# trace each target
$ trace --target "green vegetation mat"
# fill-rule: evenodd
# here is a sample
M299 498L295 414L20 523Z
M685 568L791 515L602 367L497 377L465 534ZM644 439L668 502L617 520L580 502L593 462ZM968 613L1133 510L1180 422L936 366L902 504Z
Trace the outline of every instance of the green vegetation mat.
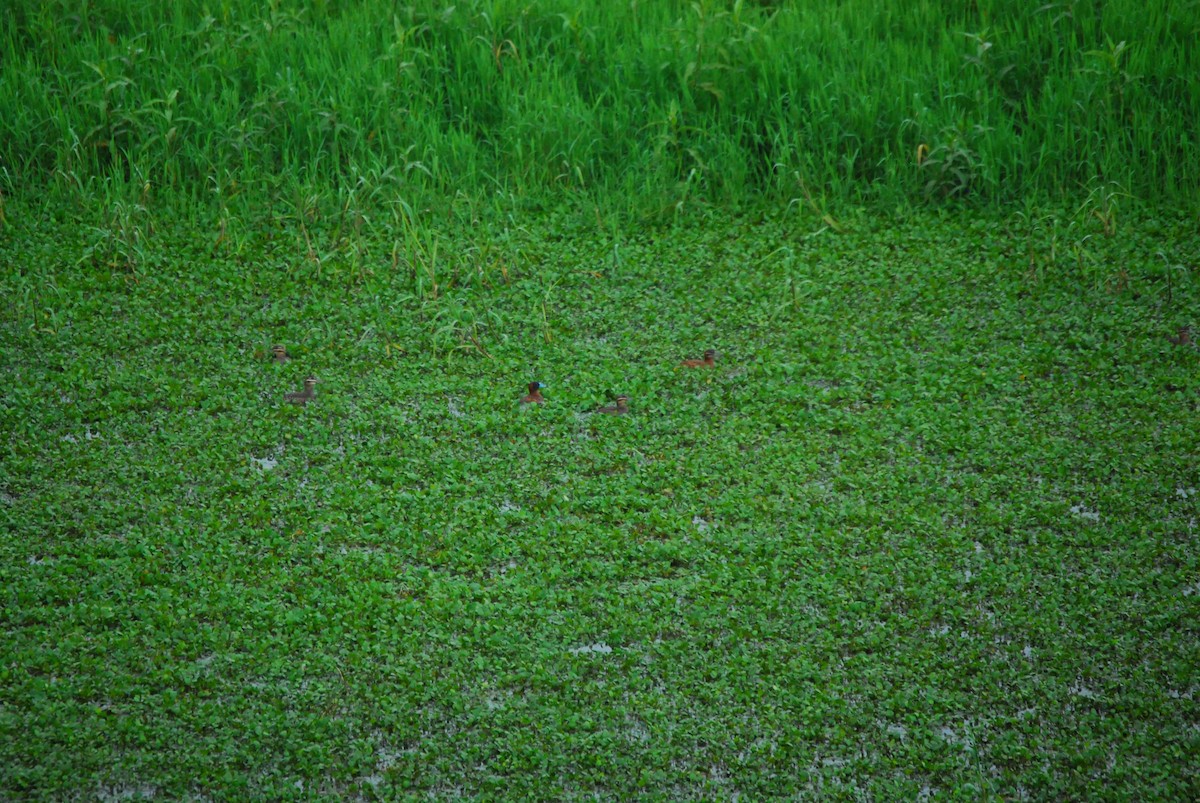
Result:
M1191 799L1197 794L1200 553L1197 547L1200 350L1167 339L1198 319L1200 243L1195 217L1107 217L1103 209L999 215L685 217L660 228L551 214L495 221L450 216L421 228L356 227L334 215L245 218L239 230L164 216L124 228L89 227L9 202L0 248L0 363L6 376L0 402L0 798L317 799L420 797L851 799ZM282 403L310 372L321 382L305 408ZM630 396L629 416L588 414L620 393ZM711 346L719 351L715 369L678 367ZM544 382L545 405L519 406L527 382ZM282 366L269 358L276 342L294 355Z

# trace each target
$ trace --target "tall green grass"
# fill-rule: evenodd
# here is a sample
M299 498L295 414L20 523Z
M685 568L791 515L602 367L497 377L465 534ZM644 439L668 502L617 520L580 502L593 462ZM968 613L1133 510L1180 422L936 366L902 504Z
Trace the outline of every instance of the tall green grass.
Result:
M313 186L414 204L438 196L544 198L566 193L647 209L777 198L907 201L953 197L985 203L1083 196L1104 185L1153 201L1195 197L1200 169L1200 15L1196 0L1030 3L1019 0L917 0L909 4L794 2L662 2L578 3L565 0L462 0L456 3L233 1L164 4L126 0L13 0L0 40L0 185L6 193L51 187L81 197L98 180L222 201L238 196L278 198Z

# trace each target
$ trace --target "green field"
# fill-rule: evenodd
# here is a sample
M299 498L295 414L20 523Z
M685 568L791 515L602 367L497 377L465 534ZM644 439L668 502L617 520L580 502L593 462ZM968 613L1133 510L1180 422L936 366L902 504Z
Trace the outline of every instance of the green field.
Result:
M414 3L19 3L0 34L0 630L0 800L486 799L1191 800L1200 797L1200 280L1200 3L914 3L902 15L870 3ZM307 406L285 403L309 374L321 380ZM530 381L544 382L545 405L518 404ZM619 394L630 397L627 416L595 414ZM679 365L716 348L713 368Z

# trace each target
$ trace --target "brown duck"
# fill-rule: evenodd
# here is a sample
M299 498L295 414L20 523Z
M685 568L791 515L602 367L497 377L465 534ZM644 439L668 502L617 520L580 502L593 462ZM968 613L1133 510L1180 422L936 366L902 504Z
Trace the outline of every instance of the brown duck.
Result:
M716 350L712 349L707 349L703 354L703 359L690 359L682 361L681 365L688 368L709 367L715 367Z
M304 406L315 397L315 386L319 381L314 377L310 376L304 380L302 391L289 393L285 394L284 399L286 402L299 405Z
M628 403L629 397L623 394L616 397L613 405L601 407L595 411L597 413L611 415L623 415L629 413Z
M543 386L540 382L530 382L528 385L528 394L520 399L520 404L543 404L545 400L540 391Z
M285 363L292 359L291 356L287 352L285 346L281 345L274 345L271 350L275 362L280 364Z

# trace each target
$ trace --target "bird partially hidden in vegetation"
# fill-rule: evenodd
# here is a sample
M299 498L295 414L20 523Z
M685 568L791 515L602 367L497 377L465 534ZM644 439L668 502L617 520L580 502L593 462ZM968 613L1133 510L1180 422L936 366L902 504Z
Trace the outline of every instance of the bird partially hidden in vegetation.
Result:
M595 411L597 413L611 415L623 415L629 413L628 403L629 398L626 394L616 396L613 405L601 407Z
M281 345L276 345L272 347L271 352L276 363L286 363L292 358L287 352L285 346Z
M302 391L289 393L285 394L284 400L289 403L304 406L315 397L315 385L319 382L315 377L310 376L304 380Z
M538 381L528 383L528 394L520 399L520 404L543 404L545 400L540 391L544 386Z
M688 368L709 367L715 367L716 350L712 349L707 349L703 354L703 359L690 359L682 361L681 365Z
M1168 339L1172 344L1180 346L1187 346L1192 345L1191 328L1188 324L1179 328L1176 336L1168 336Z

